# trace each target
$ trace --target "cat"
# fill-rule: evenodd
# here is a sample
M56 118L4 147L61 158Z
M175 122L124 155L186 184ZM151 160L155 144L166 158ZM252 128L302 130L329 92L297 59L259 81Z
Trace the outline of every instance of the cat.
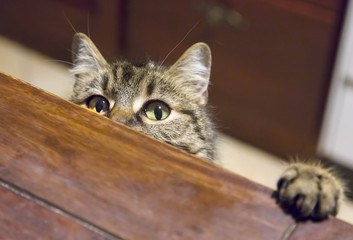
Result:
M73 38L73 67L71 71L75 78L75 82L71 101L82 106L90 109L115 121L122 123L138 131L170 144L189 153L211 162L215 162L215 129L207 103L207 89L209 84L211 65L211 51L206 43L197 43L192 46L170 67L165 66L149 61L138 64L133 64L127 61L117 61L110 64L105 60L92 41L84 33L76 33ZM290 209L297 218L308 218L323 219L331 215L336 215L343 196L343 189L339 180L332 172L319 166L301 163L295 163L288 166L279 180L277 192L279 204Z

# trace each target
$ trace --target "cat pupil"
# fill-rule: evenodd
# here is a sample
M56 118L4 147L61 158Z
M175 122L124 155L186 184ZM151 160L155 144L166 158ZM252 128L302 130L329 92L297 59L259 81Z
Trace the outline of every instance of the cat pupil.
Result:
M95 107L97 112L100 113L102 110L104 106L105 102L103 99L101 99L97 101Z
M157 120L161 120L163 114L162 107L163 106L158 105L160 106L155 107L154 112L155 116Z

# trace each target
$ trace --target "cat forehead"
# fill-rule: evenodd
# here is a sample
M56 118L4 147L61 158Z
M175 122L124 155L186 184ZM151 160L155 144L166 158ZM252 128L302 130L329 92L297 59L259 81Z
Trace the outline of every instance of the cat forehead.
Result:
M165 71L165 67L160 66L150 61L139 63L133 63L125 61L121 61L123 62L115 62L110 64L111 71L112 71L115 77L120 77L127 81L128 80L134 76L143 73L148 73L152 74L154 73L156 74L161 73Z
M162 81L165 76L166 67L159 66L152 62L147 62L143 63L135 64L125 61L122 62L114 62L109 64L109 67L102 77L101 76L102 82L101 80L102 89L106 95L113 99L121 98L127 100L125 101L131 100L137 96L143 95L147 96L151 95L154 90L161 87L169 81Z
M161 80L167 77L166 71L168 67L160 66L152 62L150 62L135 64L128 62L117 62L110 64L110 73L112 80L112 88L117 87L132 88L141 87L145 88L148 87L151 89L152 85L159 85Z

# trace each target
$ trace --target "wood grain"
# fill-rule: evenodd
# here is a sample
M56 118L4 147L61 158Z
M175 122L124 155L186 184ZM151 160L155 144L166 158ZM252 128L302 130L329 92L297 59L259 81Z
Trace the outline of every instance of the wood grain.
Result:
M127 127L10 77L0 74L0 161L0 178L2 182L7 182L31 196L28 202L0 188L0 229L6 234L7 228L14 232L18 225L37 233L42 227L58 225L59 232L69 234L76 229L81 234L87 234L87 238L91 237L90 232L85 232L82 222L101 230L109 236L118 236L124 239L145 240L231 239L245 240L254 239L272 240L278 239L293 221L291 217L283 213L271 196L273 191L266 188L149 137L136 132ZM50 206L59 209L72 219L80 219L80 225L66 224L67 219L62 216L52 216L53 211L49 214ZM49 208L43 209L37 205L39 200L46 203ZM7 221L2 215L14 222L13 226L4 225ZM347 226L340 221L333 219L338 226ZM22 207L20 212L10 204ZM42 223L42 218L46 218L48 222Z
M64 213L60 210L54 207L42 202L30 195L8 186L2 182L0 186L0 239L5 240L17 240L21 239L26 240L48 239L53 240L76 240L80 239L85 240L101 240L105 239L116 240L120 239L104 232L97 228L74 217Z
M298 227L294 233L289 239L290 240L315 239L326 240L351 240L353 237L353 228L350 224L343 222L336 221L336 220L332 218L327 221L316 223L318 222L307 222L299 224Z
M236 234L244 239L277 239L291 221L290 217L284 215L272 199L270 190L241 178L165 144L135 132L128 128L56 97L43 92L19 81L0 75L0 94L2 98L0 105L0 177L69 212L124 238L131 239L232 239ZM248 231L247 226L257 229L262 231Z

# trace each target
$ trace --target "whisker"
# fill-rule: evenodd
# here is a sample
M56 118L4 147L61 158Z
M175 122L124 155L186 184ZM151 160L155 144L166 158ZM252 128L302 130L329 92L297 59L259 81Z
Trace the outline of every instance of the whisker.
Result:
M67 49L66 47L66 51L70 52L71 54L76 56L77 58L78 54L75 52L71 50L73 49Z
M89 38L91 38L90 33L90 21L89 23L90 17L89 19L90 15L89 16L90 12L88 10L87 19L87 33Z
M164 65L163 64L165 61L174 50L184 41L187 37L196 27L197 26L198 26L201 20L200 19L197 23L192 26L192 27L186 34L177 44L173 49L169 52L161 63L160 65Z
M52 62L58 62L68 64L74 66L74 64L70 62L62 60L50 59L51 60L47 60L45 61Z
M78 33L71 22L70 21L66 14L63 12L63 14L66 20L69 24L74 32L77 33Z

